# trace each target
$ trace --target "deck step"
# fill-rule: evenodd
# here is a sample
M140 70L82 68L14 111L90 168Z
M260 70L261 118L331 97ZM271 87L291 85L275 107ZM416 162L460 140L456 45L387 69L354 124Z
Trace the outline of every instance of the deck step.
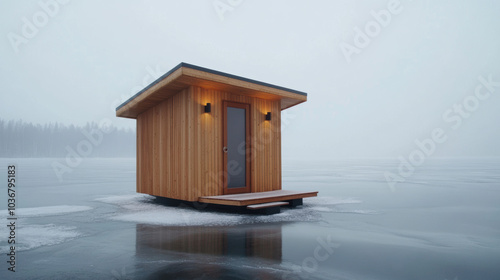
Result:
M246 209L255 210L267 208L274 207L284 206L289 204L289 202L270 202L268 203L256 204L252 205L248 205Z
M300 199L308 197L313 197L317 196L318 191L311 191L305 192L285 190L276 190L274 191L269 191L249 193L234 194L230 194L213 196L203 196L198 198L198 202L203 203L224 205L241 206L253 205L263 203L285 201L290 201L296 199Z

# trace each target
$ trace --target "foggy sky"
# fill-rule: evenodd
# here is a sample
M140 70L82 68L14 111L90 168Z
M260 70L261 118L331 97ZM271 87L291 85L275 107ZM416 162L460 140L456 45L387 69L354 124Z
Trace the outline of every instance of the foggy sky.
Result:
M135 120L119 119L114 116L114 108L127 98L179 63L185 62L306 92L308 101L283 112L283 158L406 157L419 146L414 143L431 137L435 129L441 130L446 140L436 144L432 157L462 156L500 156L500 86L484 85L479 77L500 82L500 5L497 1L351 1L239 1L235 0L173 1L7 1L0 1L0 97L0 119L19 119L39 123L56 122L80 124L109 118L116 126L135 127ZM352 52L346 56L346 48Z

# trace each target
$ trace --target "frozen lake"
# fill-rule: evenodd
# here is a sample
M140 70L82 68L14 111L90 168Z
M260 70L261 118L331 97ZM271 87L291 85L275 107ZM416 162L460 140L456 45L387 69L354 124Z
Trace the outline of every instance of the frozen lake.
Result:
M385 279L437 279L442 280L483 279L500 279L500 159L434 159L417 168L414 174L391 189L385 180L384 172L397 172L398 161L382 160L353 160L322 162L298 162L283 160L283 188L291 190L318 190L318 198L304 199L304 206L294 209L283 208L280 214L269 216L240 215L181 207L168 207L156 204L150 196L135 194L135 159L86 159L59 180L51 166L55 160L63 163L63 159L0 159L1 181L7 182L7 165L14 163L17 167L16 273L8 272L7 184L0 184L0 215L4 224L0 228L0 279Z

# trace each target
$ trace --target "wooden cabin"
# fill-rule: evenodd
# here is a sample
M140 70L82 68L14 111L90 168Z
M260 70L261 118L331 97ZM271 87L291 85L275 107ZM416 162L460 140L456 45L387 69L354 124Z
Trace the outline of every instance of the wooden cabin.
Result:
M317 192L295 192L282 190L281 169L281 111L306 101L308 97L306 93L245 78L184 63L181 63L118 107L116 113L118 117L137 119L137 192L177 200L240 206L258 209L290 203L294 205L301 204L303 197L316 196Z

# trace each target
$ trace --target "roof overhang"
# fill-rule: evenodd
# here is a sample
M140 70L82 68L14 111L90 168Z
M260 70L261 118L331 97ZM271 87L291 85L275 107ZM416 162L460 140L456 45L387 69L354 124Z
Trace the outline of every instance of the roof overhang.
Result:
M273 100L280 100L281 110L286 109L303 102L307 101L307 95L306 93L241 77L205 68L185 63L181 63L174 68L166 73L122 104L116 108L116 116L128 118L137 118L138 115L173 95L190 86L198 86L203 88L212 89L264 99Z

